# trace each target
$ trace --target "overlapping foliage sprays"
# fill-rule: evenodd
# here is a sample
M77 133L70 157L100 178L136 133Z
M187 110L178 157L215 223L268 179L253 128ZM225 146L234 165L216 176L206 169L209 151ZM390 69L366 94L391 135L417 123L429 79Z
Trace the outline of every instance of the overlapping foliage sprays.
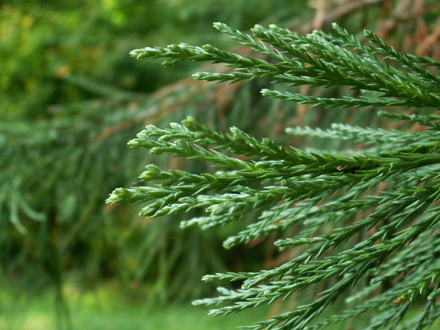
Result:
M185 61L211 61L235 68L231 73L197 73L192 76L198 80L233 83L244 80L267 79L275 83L288 85L282 90L262 89L262 94L268 97L321 107L334 112L342 108L384 108L376 114L388 120L401 121L417 125L417 130L386 130L335 123L330 129L295 127L286 130L290 134L348 141L351 147L343 150L303 150L290 146L282 146L267 138L259 140L232 126L229 133L218 132L190 117L165 129L150 125L128 144L135 148L147 148L153 155L166 154L212 164L217 172L194 174L179 170L166 170L150 164L140 176L142 186L115 189L107 203L140 203L143 207L139 215L150 217L184 213L196 209L204 211L205 215L182 222L181 227L197 225L205 229L252 220L245 228L225 240L224 247L228 248L260 239L272 233L277 233L276 246L291 258L271 269L206 275L204 281L236 281L241 287L235 290L219 288L220 296L194 301L196 305L214 306L209 315L225 315L282 299L302 302L299 306L252 325L247 329L320 329L362 315L374 315L366 319L371 329L421 329L433 323L440 314L436 301L440 293L438 278L440 272L439 243L440 209L438 205L440 186L437 179L440 173L439 116L432 114L440 105L439 77L436 73L440 63L433 60L399 52L369 31L363 32L369 43L361 42L334 23L331 34L317 31L304 36L277 26L255 26L252 37L221 23L215 23L214 28L266 57L258 58L226 52L209 45L198 47L185 44L133 50L131 55L139 59L162 59L165 66ZM347 95L333 98L309 96L289 91L290 85L315 87L348 86ZM332 315L322 313L332 304L344 306ZM410 114L401 112L402 108L413 108ZM406 312L416 310L404 319Z

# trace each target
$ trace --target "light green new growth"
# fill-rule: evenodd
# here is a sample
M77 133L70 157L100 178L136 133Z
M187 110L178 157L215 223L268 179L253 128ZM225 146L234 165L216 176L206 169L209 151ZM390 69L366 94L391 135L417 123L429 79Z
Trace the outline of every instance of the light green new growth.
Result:
M181 170L165 171L150 163L139 177L146 184L139 187L115 189L107 203L140 203L144 205L140 216L156 217L199 209L206 212L204 216L181 222L182 227L198 225L203 229L221 226L252 217L254 221L224 243L225 249L249 242L277 231L279 239L274 244L282 251L292 249L291 260L274 268L257 272L246 272L206 275L204 281L239 281L242 287L236 291L219 287L220 296L194 301L196 305L216 306L209 315L225 315L293 296L305 301L303 305L245 328L254 330L271 329L320 329L371 311L376 315L369 320L372 329L421 329L433 323L440 314L440 309L435 303L440 294L439 278L440 272L440 209L437 202L440 197L440 162L439 115L406 115L381 111L380 116L419 124L427 128L423 131L408 131L365 128L343 124L334 124L327 130L299 127L287 129L287 133L350 141L355 145L361 143L365 151L347 150L336 155L331 152L309 152L292 147L286 148L266 138L260 141L233 126L228 134L217 132L189 117L180 124L171 124L171 128L163 129L150 125L128 144L132 147L149 149L152 154L168 153L173 156L211 163L218 171L214 173L192 174ZM252 31L254 36L246 35L221 23L215 23L213 27L265 56L258 59L226 52L209 45L197 47L184 44L134 50L130 54L138 59L164 59L163 65L173 65L183 61L208 61L224 63L235 69L230 73L197 73L192 76L199 80L234 83L243 80L264 79L293 86L308 85L312 87L347 86L361 92L359 97L327 98L301 95L285 91L263 89L262 93L269 97L328 108L381 107L393 106L437 109L440 104L440 77L432 73L440 64L433 60L400 53L368 30L364 33L371 43L363 44L339 26L333 24L335 35L317 31L305 36L271 25L267 28L257 25ZM339 314L316 319L333 302L345 307ZM413 308L419 311L404 319L405 313Z

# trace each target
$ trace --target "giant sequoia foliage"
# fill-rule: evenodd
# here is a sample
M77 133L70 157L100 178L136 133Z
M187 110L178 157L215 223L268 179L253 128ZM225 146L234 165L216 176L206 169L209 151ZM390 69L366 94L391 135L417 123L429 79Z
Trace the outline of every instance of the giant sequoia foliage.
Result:
M216 231L180 230L175 213L154 220L149 217L138 218L136 214L142 204L117 207L103 203L114 188L142 184L137 177L146 164L153 163L160 169L182 170L197 175L215 174L216 169L208 162L151 155L141 149L131 150L125 146L147 123L164 128L171 122L181 122L189 115L216 131L226 132L230 126L236 126L259 141L265 136L284 146L306 147L308 152L321 152L315 149L341 150L352 143L344 138L334 140L332 122L374 127L402 126L405 121L387 121L386 117L376 116L377 108L371 106L361 109L351 107L335 111L321 106L309 110L309 105L263 96L260 89L273 89L322 98L374 96L375 92L336 86L307 89L306 85L292 87L284 83L272 84L273 79L242 80L232 84L207 84L203 81L182 80L151 93L154 88L176 80L198 64L185 61L174 67L177 71L160 69L155 60L138 62L127 56L127 52L141 43L163 45L183 40L188 43L199 44L212 40L215 46L222 48L234 43L224 33L221 39L208 22L222 19L238 29L247 29L258 21L273 22L305 34L315 29L329 31L329 22L336 21L360 37L362 28L368 26L401 50L438 57L440 49L434 41L438 33L435 11L438 5L436 0L391 2L380 0L291 1L287 0L256 1L232 0L183 2L179 0L163 0L143 2L77 0L68 2L35 0L31 2L11 1L1 6L1 68L0 89L2 122L0 128L1 172L0 183L0 285L6 298L15 287L15 304L4 303L0 307L7 316L26 310L35 293L52 289L51 283L57 287L57 305L61 308L63 280L68 283L66 292L89 290L104 283L121 284L134 299L148 297L149 302L199 298L211 294L214 284L202 285L199 279L205 274L229 271L270 269L293 257L300 248L278 251L272 242L288 234L289 228L281 235L274 231L263 237L228 249L221 249L222 241L255 220L259 210ZM284 135L284 127L299 125L322 128L318 135L313 129L302 135ZM269 58L245 46L238 46L233 52L262 59ZM181 219L203 218L204 208L185 213ZM228 75L233 68L218 63L212 70ZM417 108L417 114L428 114L430 109ZM255 160L259 156L245 156L241 160ZM250 187L257 190L259 184L255 180ZM328 129L333 133L321 139ZM230 289L238 284L224 283ZM306 3L316 6L305 8ZM316 286L317 291L326 286Z
M346 141L345 147L336 150L320 144L318 149L299 149L292 145L284 146L268 138L256 139L234 126L227 132L216 131L190 117L167 128L149 125L128 143L132 148L145 148L155 155L167 154L210 164L216 169L215 173L162 169L151 163L139 176L142 184L129 188L115 188L107 203L139 203L142 207L140 215L148 218L181 214L198 210L205 214L181 222L181 227L199 226L205 230L243 222L247 224L224 241L224 248L229 248L261 239L276 232L277 238L274 244L285 257L283 262L268 269L220 273L204 276L206 282L227 280L239 283L239 288L232 290L219 287L220 296L194 301L196 305L214 306L209 315L225 315L279 300L299 300L302 304L247 328L254 330L271 329L320 329L374 311L374 317L368 319L370 329L421 329L433 323L440 314L436 301L440 293L438 278L440 273L439 244L440 210L438 204L440 189L438 181L440 165L439 116L431 113L440 106L440 77L436 74L440 63L432 59L399 52L369 31L363 32L369 43L361 42L335 23L331 34L317 31L305 36L274 25L254 27L250 36L221 23L214 23L215 28L265 57L246 56L224 51L210 45L200 47L183 44L133 50L130 54L139 59L163 59L166 66L186 61L208 61L225 64L234 70L226 73L200 72L192 76L197 80L233 83L261 79L288 86L283 89L264 88L261 92L264 96L311 105L335 112L345 108L380 108L375 117L417 125L416 129L401 128L392 130L335 123L329 128L292 127L287 129L288 134ZM345 96L318 97L296 93L293 87L304 85L314 88L349 87ZM331 304L345 306L332 316L318 318ZM418 311L403 319L410 310ZM413 109L409 114L404 112L405 107Z

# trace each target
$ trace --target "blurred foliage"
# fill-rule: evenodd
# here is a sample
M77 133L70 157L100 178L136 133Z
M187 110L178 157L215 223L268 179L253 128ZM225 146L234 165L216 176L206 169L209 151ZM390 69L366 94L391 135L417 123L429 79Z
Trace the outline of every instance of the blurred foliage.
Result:
M211 26L213 21L222 21L240 30L246 30L258 22L275 23L304 33L316 28L326 30L333 20L354 33L367 27L404 52L416 51L418 55L439 57L438 36L438 6L436 1L339 1L240 0L204 1L160 0L139 2L110 0L74 1L9 1L0 7L0 90L2 122L0 126L1 171L0 188L0 286L13 281L21 283L30 293L55 285L59 298L62 293L62 277L74 282L81 290L89 290L104 278L131 282L127 290L136 300L148 298L151 302L200 297L213 288L199 285L201 275L225 270L224 263L233 270L267 267L282 262L285 256L276 253L269 242L251 242L248 247L258 259L250 259L248 249L222 250L221 243L232 228L217 232L181 231L177 220L171 217L157 221L146 218L139 220L136 214L139 210L130 206L118 207L105 206L104 202L113 188L138 182L137 175L152 158L141 150L132 150L125 145L147 124L163 126L191 115L218 131L234 125L258 138L264 136L295 145L308 143L314 139L293 140L282 133L286 126L304 125L326 127L334 120L378 126L372 118L349 109L333 112L262 98L260 92L263 83L259 81L231 85L202 83L183 78L198 69L194 64L177 65L174 70L164 70L155 62L138 62L128 56L130 50L147 44L161 46L182 41L194 44L210 43L223 48L229 47L229 41L219 38ZM181 160L155 157L161 168L180 169L191 168L192 173L209 171L206 164L195 164ZM334 88L324 91L329 96L346 94L347 90ZM302 89L303 94L322 95L322 91ZM217 66L214 71L227 72L228 68Z
M1 92L3 121L0 125L0 146L3 156L0 161L2 170L0 198L1 226L0 237L1 281L17 280L34 289L44 290L50 282L57 285L58 299L61 295L61 272L84 289L90 289L103 278L133 279L133 295L144 296L138 284L146 282L150 299L193 298L201 295L203 288L197 284L204 272L221 270L225 261L239 264L243 258L219 252L222 238L203 236L198 233L181 233L173 219L158 224L146 219L139 223L132 208L105 208L104 201L115 186L130 184L137 181L136 174L149 156L131 151L125 144L148 122L167 124L170 120L180 120L188 114L214 119L216 104L210 104L212 97L201 94L199 89L190 86L184 81L154 94L149 94L159 86L175 81L195 68L191 65L179 66L173 72L163 73L156 62L140 65L128 55L129 50L140 44L151 43L162 45L177 41L225 43L221 38L212 39L211 21L217 17L235 22L244 28L249 27L262 18L266 13L249 9L245 2L221 1L214 7L208 3L182 10L182 2L152 1L143 3L121 1L25 2L15 1L1 6ZM276 1L271 2L261 1L261 7L273 12L281 6L292 9L301 6L303 2ZM188 104L180 114L174 111ZM174 167L184 166L175 162Z
M44 118L50 116L46 110L48 104L61 104L83 100L92 97L90 93L66 82L64 78L71 74L88 76L110 84L116 87L146 92L150 92L183 76L188 69L185 65L170 73L161 72L155 64L140 65L127 56L129 51L140 44L151 43L164 46L169 43L180 41L222 43L218 38L214 39L210 26L213 19L220 19L230 21L242 28L248 28L263 18L265 14L283 6L287 8L294 6L286 1L258 1L258 6L244 1L200 1L190 2L157 0L140 2L136 1L96 0L89 1L77 0L75 1L13 1L1 6L0 29L2 37L0 44L0 57L1 69L0 88L3 107L2 111L12 116L22 114L23 118Z

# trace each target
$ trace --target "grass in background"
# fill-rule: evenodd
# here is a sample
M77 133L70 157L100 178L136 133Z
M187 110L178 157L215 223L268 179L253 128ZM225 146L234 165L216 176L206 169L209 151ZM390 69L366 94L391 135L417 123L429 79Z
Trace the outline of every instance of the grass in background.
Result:
M71 314L73 330L171 330L227 330L232 329L266 319L274 306L262 306L223 317L209 317L207 308L192 306L190 302L184 303L152 306L141 292L124 291L120 286L110 283L99 287L94 291L82 292L72 285L66 287L65 293ZM0 330L56 330L56 319L54 313L54 295L47 289L45 294L34 294L30 300L28 291L3 285L0 294ZM329 330L358 329L364 329L363 321L359 318L346 323L329 327ZM340 307L336 302L325 314L330 314L340 312ZM427 330L440 329L440 323L438 321Z
M207 330L219 330L234 329L239 326L248 325L263 318L268 314L269 306L248 310L241 313L224 317L209 317L207 308L191 306L191 302L176 304L152 306L148 304L148 300L142 301L137 301L122 291L108 285L101 287L93 292L82 293L70 285L67 289L66 295L71 314L73 329L102 330L152 330L156 329L163 330ZM0 296L0 330L47 330L56 329L56 321L54 313L54 298L53 294L34 295L32 299L26 296L26 292L18 292L2 288Z

